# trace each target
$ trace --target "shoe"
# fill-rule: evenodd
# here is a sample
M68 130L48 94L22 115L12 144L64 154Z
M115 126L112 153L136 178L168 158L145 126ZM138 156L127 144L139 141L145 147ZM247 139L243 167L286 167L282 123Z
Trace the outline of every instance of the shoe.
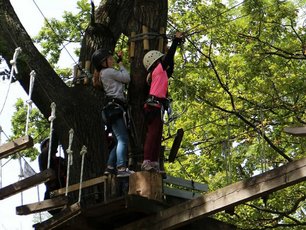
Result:
M144 171L154 171L154 168L151 161L147 160L143 161L143 162L141 166L141 170Z
M117 177L128 177L132 174L136 172L133 171L128 169L129 168L122 167L120 168L118 168L117 171Z
M116 169L113 167L109 167L109 166L105 169L104 174L105 175L110 175L111 174L116 175L117 173Z

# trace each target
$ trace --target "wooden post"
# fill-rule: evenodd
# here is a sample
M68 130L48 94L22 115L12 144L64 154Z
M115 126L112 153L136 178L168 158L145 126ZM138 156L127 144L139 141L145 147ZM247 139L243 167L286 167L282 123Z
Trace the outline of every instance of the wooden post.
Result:
M133 41L134 38L136 34L135 32L131 32L131 39L132 41L130 43L130 49L129 54L130 58L133 58L135 55L135 41Z
M90 72L90 67L91 63L88 59L85 63L85 70L86 74L89 74ZM86 76L88 75L84 76L84 80L83 81L84 85L87 85L89 80L88 76Z
M161 27L160 30L159 45L159 46L158 50L163 53L164 51L164 37L163 37L165 32L165 28L163 27Z
M148 33L148 27L147 27L143 25L142 27L142 31L144 35L143 36L143 43L144 49L145 51L149 50L149 46Z
M137 172L129 176L129 190L128 194L131 195L139 195L145 197L149 199L158 200L162 201L162 179L161 174L152 172L143 171L141 172Z

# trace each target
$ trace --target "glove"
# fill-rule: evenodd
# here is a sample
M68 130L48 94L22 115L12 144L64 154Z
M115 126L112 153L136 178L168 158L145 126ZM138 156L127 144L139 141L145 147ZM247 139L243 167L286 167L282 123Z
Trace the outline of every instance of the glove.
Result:
M117 61L118 65L121 61L122 63L123 58L122 57L122 51L119 51L117 54L118 58Z

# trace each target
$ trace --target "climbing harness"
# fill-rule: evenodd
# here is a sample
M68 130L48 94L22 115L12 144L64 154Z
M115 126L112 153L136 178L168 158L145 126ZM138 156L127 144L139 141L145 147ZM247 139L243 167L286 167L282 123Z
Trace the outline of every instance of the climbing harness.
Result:
M128 120L126 117L127 114L123 104L120 100L113 98L114 99L110 99L110 101L103 107L102 112L102 118L105 123L105 124L109 124L117 119L121 117L123 117L126 127L128 127Z

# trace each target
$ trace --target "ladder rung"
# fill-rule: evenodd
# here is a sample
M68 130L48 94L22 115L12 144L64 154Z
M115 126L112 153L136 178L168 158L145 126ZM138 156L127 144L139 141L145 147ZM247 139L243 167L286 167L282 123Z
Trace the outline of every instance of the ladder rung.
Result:
M34 228L38 230L42 229L43 230L48 229L52 229L57 227L61 225L81 213L81 210L80 203L76 203L72 205L67 207L64 209L59 213L58 213L49 219L45 221L38 224L33 225Z
M4 144L0 146L0 159L3 158L8 157L8 156L18 152L27 148L29 148L33 146L33 139L30 137L32 136L23 136L25 137L21 137L15 140Z
M0 189L0 200L16 194L23 191L42 183L43 183L56 178L55 172L51 169L47 169L43 171L32 176L12 184Z
M39 212L47 211L63 207L63 206L67 205L68 201L68 198L65 196L60 196L56 197L39 202L29 204L16 207L16 214L19 215L26 215Z

